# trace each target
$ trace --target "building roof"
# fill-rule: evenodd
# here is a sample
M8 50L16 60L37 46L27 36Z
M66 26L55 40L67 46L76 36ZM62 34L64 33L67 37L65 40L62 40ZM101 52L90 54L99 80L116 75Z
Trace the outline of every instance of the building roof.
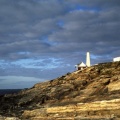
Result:
M86 66L82 61L79 65L78 63L78 67L86 67Z

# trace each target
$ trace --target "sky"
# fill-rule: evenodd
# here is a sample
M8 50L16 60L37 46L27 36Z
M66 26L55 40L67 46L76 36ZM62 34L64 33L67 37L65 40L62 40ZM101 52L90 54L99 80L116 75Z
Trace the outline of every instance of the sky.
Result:
M0 89L11 89L26 88L31 87L38 82L42 82L56 78L69 72L75 71L75 65L82 61L85 63L86 56L86 52L89 51L91 56L91 63L92 65L103 62L110 62L115 57L120 56L120 13L119 15L120 7L120 0L0 0Z

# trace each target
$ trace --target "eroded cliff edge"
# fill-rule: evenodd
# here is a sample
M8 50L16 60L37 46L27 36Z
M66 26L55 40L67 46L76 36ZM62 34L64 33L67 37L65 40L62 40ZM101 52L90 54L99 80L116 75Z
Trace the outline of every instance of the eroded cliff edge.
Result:
M72 73L67 73L67 74L53 80L52 80L34 85L32 88L25 90L22 91L17 94L16 94L1 96L0 103L0 114L6 116L14 116L18 117L23 120L38 120L36 119L42 120L46 119L45 120L49 119L54 120L61 119L73 119L77 120L88 119L104 119L108 120L113 119L119 120L120 118L120 62L112 62L108 63L103 63L87 68L83 70L76 71Z

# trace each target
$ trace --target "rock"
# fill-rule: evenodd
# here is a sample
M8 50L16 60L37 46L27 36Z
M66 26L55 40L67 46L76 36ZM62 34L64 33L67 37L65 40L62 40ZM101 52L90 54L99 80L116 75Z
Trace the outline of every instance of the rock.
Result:
M13 117L7 117L3 120L21 120L19 118Z
M6 117L0 116L0 120L21 120L19 118L15 117Z
M87 85L87 81L85 80L83 80L82 83L83 86Z
M3 118L0 114L0 120L4 120L4 116Z
M119 120L120 118L120 107L119 109L120 103L120 66L117 62L113 63L112 62L110 63L103 63L87 68L82 71L76 71L72 73L68 73L58 78L48 81L42 83L38 83L33 86L33 87L29 89L25 89L20 92L16 94L11 94L3 96L0 96L0 114L8 117L5 117L7 118L0 116L0 120L3 119L13 120L18 118L24 120L63 120L72 119L76 120L83 119L90 119L107 120L114 119L114 117ZM13 116L15 117L10 117Z
M67 118L72 116L73 120L76 115L82 116L80 115L84 114L84 116L88 116L87 115L91 116L95 115L96 116L100 116L98 117L101 119L100 117L104 118L109 117L109 119L111 119L115 117L115 116L119 116L120 114L120 99L116 99L112 100L108 100L108 101L106 100L93 102L87 103L77 103L77 105L60 106L55 107L51 107L47 108L44 110L43 109L37 110L38 109L31 111L25 111L23 114L23 118L27 118L28 119L31 115L34 119L34 117L46 117L47 118L48 116L52 116L53 118L56 117L63 117ZM44 112L44 116L43 116L43 112ZM101 116L98 115L103 115ZM96 112L97 111L99 112ZM110 115L112 116L109 116Z
M120 90L120 80L114 82L113 83L108 85L108 90L111 91L115 91Z
M108 85L110 83L110 79L108 78L104 79L102 79L101 82L103 85Z

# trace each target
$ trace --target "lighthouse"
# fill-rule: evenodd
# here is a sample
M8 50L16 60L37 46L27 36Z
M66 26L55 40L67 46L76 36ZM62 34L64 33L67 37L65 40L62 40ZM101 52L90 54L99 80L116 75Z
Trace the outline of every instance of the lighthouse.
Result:
M88 51L86 54L86 66L89 67L90 67L90 53Z

